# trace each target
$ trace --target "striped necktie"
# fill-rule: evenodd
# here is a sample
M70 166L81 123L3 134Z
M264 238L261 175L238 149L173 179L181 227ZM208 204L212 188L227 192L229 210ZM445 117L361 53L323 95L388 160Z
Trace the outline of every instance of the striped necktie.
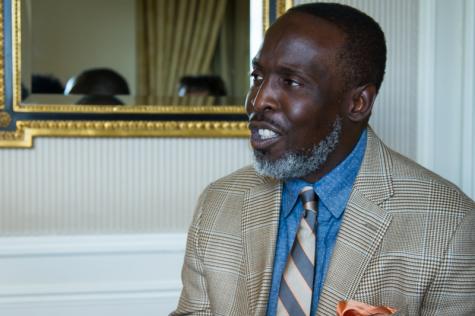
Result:
M280 288L277 311L277 316L286 315L293 316L310 315L314 279L315 261L316 234L315 230L317 214L317 198L312 186L306 186L300 191L299 195L302 201L304 212L291 252L287 261Z

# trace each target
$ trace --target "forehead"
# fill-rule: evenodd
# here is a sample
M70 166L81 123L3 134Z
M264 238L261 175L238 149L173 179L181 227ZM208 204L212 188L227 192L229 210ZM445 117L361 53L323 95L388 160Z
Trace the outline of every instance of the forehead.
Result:
M326 20L305 13L297 12L292 12L286 14L277 20L269 29L266 33L262 47L257 56L258 60L270 58L275 61L280 60L287 60L300 63L307 63L311 62L318 57L321 59L334 59L339 50L345 44L345 34L334 24Z

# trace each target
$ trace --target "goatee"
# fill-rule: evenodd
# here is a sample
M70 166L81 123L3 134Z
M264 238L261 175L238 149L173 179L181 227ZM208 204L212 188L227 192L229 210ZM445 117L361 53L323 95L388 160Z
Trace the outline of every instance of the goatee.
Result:
M261 151L254 150L254 167L259 174L282 180L293 178L302 178L316 171L327 161L328 157L335 149L340 139L342 127L342 120L339 116L332 125L332 131L309 151L301 152L288 152L278 159L273 161L268 160Z

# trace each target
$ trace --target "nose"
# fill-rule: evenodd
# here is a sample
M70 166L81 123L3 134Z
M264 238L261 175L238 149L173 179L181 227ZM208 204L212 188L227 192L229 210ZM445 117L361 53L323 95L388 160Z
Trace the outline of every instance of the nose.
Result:
M248 113L254 112L258 112L271 111L276 109L278 105L277 98L276 100L275 93L276 91L272 87L272 82L268 79L264 79L260 85L256 87L252 87L251 93L248 106Z

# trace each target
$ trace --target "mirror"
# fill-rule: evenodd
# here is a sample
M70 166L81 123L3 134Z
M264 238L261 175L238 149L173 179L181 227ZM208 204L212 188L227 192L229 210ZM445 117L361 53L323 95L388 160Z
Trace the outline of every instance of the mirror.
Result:
M248 78L250 50L257 51L264 31L270 22L292 5L292 0L40 0L0 0L0 89L0 147L31 148L36 136L65 137L248 137L247 120L243 105L249 82ZM36 80L46 78L47 85L51 76L59 81L57 92L38 92ZM96 78L117 78L106 90L101 79L99 88L93 83Z
M121 105L133 106L140 105L234 105L238 106L242 104L249 85L248 69L244 66L249 64L249 2L239 0L22 0L17 2L20 12L20 31L18 35L22 92L20 105L44 104Z

